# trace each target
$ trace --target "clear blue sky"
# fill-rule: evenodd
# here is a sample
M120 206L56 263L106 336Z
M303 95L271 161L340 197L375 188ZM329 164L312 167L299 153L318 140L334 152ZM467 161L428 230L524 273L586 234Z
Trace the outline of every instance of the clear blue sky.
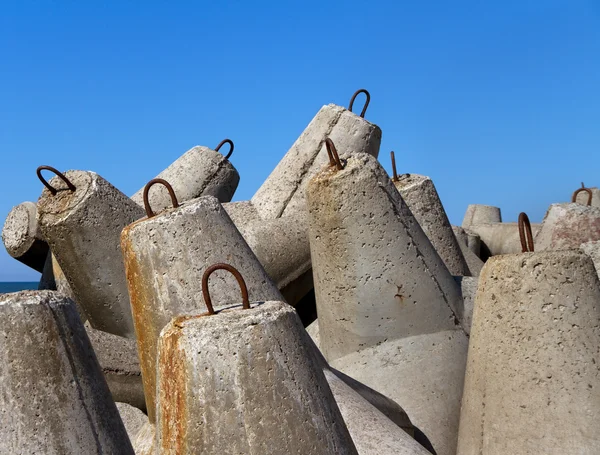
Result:
M237 144L231 160L242 176L235 200L249 199L321 106L331 102L346 106L354 90L365 87L373 94L367 117L383 129L380 159L389 171L389 150L396 150L399 171L431 175L452 222L459 225L469 202L501 206L505 221L514 221L521 210L528 213L533 222L541 220L549 203L566 201L583 180L588 186L600 185L600 0L358 2L354 1L144 2L6 1L0 4L0 153L3 171L0 210L1 222L14 204L38 198L42 188L34 173L37 166L45 163L61 169L93 170L130 195L193 145L213 146L227 136ZM0 281L37 279L39 275L9 257L1 247Z

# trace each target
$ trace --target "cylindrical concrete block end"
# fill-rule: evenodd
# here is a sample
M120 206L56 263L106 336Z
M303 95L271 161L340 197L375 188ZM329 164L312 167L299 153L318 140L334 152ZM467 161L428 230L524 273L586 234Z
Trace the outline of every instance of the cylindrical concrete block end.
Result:
M72 301L57 293L49 291L25 291L0 296L0 383L2 387L0 398L0 452L8 454L109 454L134 454L127 434L111 396L83 326Z
M6 218L2 232L2 240L9 255L42 274L49 249L38 228L37 215L37 207L35 203L31 202L25 202L13 207Z
M600 207L586 206L574 203L567 204L552 204L546 213L539 232L535 238L535 251L573 249L577 249L583 243L600 240Z
M483 268L475 301L460 423L458 455L493 455L542 453L552 455L572 453L591 455L600 453L600 367L598 363L600 348L600 282L590 258L577 250L497 256L490 259Z
M480 224L498 223L502 222L501 211L498 207L476 204L470 204L467 208L462 224L462 227L467 229Z
M313 346L293 308L283 302L265 302L248 309L235 308L210 316L183 317L174 319L162 332L159 343L158 386L159 394L157 431L160 451L164 454L205 453L242 453L251 455L274 454L357 454L356 450L322 371Z

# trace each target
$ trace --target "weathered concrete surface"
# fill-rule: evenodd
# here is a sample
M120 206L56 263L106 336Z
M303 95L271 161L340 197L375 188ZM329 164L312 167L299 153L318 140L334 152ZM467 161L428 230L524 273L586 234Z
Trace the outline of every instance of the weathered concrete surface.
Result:
M278 218L284 214L288 215L305 210L305 190L308 182L328 160L324 139L329 138L335 143L340 157L345 157L349 152L362 151L377 157L381 140L381 131L379 127L340 106L330 104L322 107L256 193L251 200L261 217L265 219Z
M195 146L180 157L156 177L163 179L170 183L179 202L183 202L203 196L214 196L221 202L229 202L232 198L238 185L240 177L237 171L230 162L221 153L204 146ZM149 201L153 211L157 212L172 206L170 196L164 187L153 187L149 193ZM143 199L144 188L142 188L130 198L139 205L144 206Z
M519 233L518 224L514 222L501 222L503 223L482 224L474 225L468 228L481 238L481 259L485 262L489 257L498 255L507 254L522 253L522 248ZM532 233L534 237L538 234L541 228L541 224L537 223L531 223ZM537 240L534 242L536 251L538 250L538 245Z
M221 204L235 225L239 228L255 221L260 221L261 219L256 209L252 204L251 201L238 201Z
M137 435L144 425L148 422L148 418L142 411L135 407L134 407L127 403L116 402L116 405L130 440L130 441L134 441Z
M155 423L156 346L160 332L172 318L182 314L204 313L206 309L201 289L201 280L204 270L215 263L225 262L238 269L247 282L250 299L254 301L275 300L284 299L217 199L209 195L183 204L178 208L167 210L151 218L145 218L126 227L122 234L122 247L138 343L139 355L150 422ZM214 306L240 299L239 287L234 277L226 271L217 271L211 276L210 288Z
M129 404L145 412L146 407L136 340L126 338L96 330L86 323L85 327L89 338L103 372L105 378L115 402L121 402Z
M600 241L589 242L583 243L580 247L581 250L591 258L597 271L600 277Z
M387 175L375 158L365 153L356 153L348 158L344 169L339 171L328 166L311 180L307 190L309 212L311 253L319 319L320 346L328 361L391 339L454 329L462 313L462 303L458 286Z
M475 233L469 229L467 229L457 226L452 225L452 229L459 243L461 242L469 248L475 255L479 257L480 253L481 241L480 236Z
M470 229L475 225L497 223L503 222L502 220L500 208L492 206L477 204L470 204L467 209L461 226L466 229Z
M83 326L72 301L52 291L25 291L0 295L0 445L0 454L46 454L50 455L81 454L134 454L127 434L111 396Z
M265 302L247 310L239 308L223 311L213 316L186 316L174 319L162 332L159 344L158 385L159 393L157 433L161 454L219 453L268 454L357 454L356 450L322 371L319 367L316 352L293 308L284 302Z
M49 250L48 245L43 238L38 226L37 217L37 207L35 203L31 202L24 202L14 207L13 207L6 218L2 232L2 239L5 247L9 255L26 265L41 273L43 272L44 266Z
M467 264L470 276L477 276L479 275L484 264L482 260L473 252L473 248L469 247L469 242L477 247L477 251L479 251L480 239L478 235L471 235L462 228L461 227L453 226L453 230L457 238L459 246Z
M552 204L548 210L542 222L542 226L535 238L535 251L573 249L577 249L583 243L600 240L600 207L590 207L574 203L566 204Z
M589 190L591 190L592 194L591 206L600 207L600 190L596 187L590 187ZM580 204L587 205L588 200L588 196L587 192L580 192L576 198L576 203Z
M412 213L452 275L461 276L467 276L470 272L457 240L433 182L429 177L416 174L403 174L393 182Z
M462 408L458 450L459 455L552 454L600 454L600 373L597 358L600 351L600 283L590 258L577 250L507 255L490 259L482 271L475 306Z
M470 335L474 307L474 303L479 281L478 277L455 277L460 284L464 307L463 317L461 321L462 327L466 334Z
M426 435L438 455L453 455L456 451L458 428L468 341L466 336L462 330L449 330L444 332L424 334L388 341L332 361L331 366L381 393L398 403L410 417L410 421Z
M324 373L357 450L360 455L428 455L432 454L424 448L407 433L388 418L329 370L325 368Z
M59 191L53 196L45 187L38 202L38 216L41 230L68 281L77 302L94 328L118 335L131 338L135 336L119 240L121 231L127 225L144 216L144 210L100 176L92 172L68 171L65 175L76 186L76 191L70 191L58 177L52 178L49 183Z
M142 428L138 432L132 441L133 447L134 447L135 455L159 455L156 449L156 425L149 422L146 422Z
M318 319L317 319L312 323L306 327L306 331L313 341L316 347L320 350L321 350L320 344L320 340L319 327Z
M56 291L56 283L54 277L52 265L52 255L50 251L48 253L40 279L38 286L38 290L45 290Z

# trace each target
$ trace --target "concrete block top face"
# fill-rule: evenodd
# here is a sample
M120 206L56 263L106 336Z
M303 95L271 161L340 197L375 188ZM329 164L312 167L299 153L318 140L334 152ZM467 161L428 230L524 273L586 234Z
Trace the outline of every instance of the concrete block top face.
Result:
M340 106L330 104L322 107L252 198L253 203L262 218L267 219L277 218L285 214L290 215L295 211L304 209L305 203L305 189L308 181L327 161L327 154L325 148L325 139L329 137L334 141L341 157L354 152L367 152L377 157L381 138L380 128L357 115Z
M600 454L600 436L597 430L600 424L600 368L597 359L600 348L600 305L600 283L590 258L577 250L507 255L491 258L483 268L476 295L462 408L458 454L567 454Z
M434 184L429 177L415 174L403 174L394 184L411 211L452 275L462 276L469 275L469 270L451 226Z
M203 196L215 196L222 202L229 202L233 196L240 180L240 176L229 160L220 153L205 146L195 146L180 157L156 177L163 179L170 183L173 188L177 198L180 203ZM157 187L150 190L149 202L155 213L172 206L171 200L165 188ZM130 198L140 206L144 206L143 197L144 187Z
M207 196L183 203L179 208L164 211L151 218L144 218L123 229L121 240L135 326L149 417L154 422L154 400L156 369L156 345L161 329L175 316L186 314L197 314L206 312L201 283L204 271L215 263L226 262L240 271L248 287L249 296L252 301L279 300L284 299L217 199ZM209 286L214 307L239 301L240 291L236 280L230 273L220 270L211 275Z
M36 218L37 210L36 204L32 202L25 202L13 207L6 218L2 232L2 239L8 253L13 257L19 257L26 253L36 240L43 241L41 234L38 230L38 226Z
M161 454L223 453L264 454L353 454L357 453L316 357L314 349L295 311L286 303L273 301L255 305L250 309L237 308L220 312L215 315L175 319L162 331L159 347L159 376L158 432Z
M476 204L470 204L467 208L462 224L462 228L470 228L476 225L488 223L498 223L502 222L501 211L498 207Z
M70 191L57 176L48 182L59 191L54 196L45 187L38 202L38 216L41 229L66 278L77 301L94 328L122 336L135 337L120 245L120 233L125 226L144 216L144 210L99 175L92 172L68 171L65 175L75 185L76 191Z
M600 240L600 207L586 206L574 203L567 204L552 204L546 214L539 232L535 237L535 251L570 249L577 249L582 243Z
M49 291L24 291L0 296L0 383L3 389L0 398L0 452L8 454L105 454L109 453L134 454L129 440L73 302L57 293Z
M340 171L327 167L312 179L307 190L310 230L310 241L319 323L321 347L328 361L386 340L456 328L458 311L462 306L459 288L384 170L372 155L356 154L347 159L345 168Z

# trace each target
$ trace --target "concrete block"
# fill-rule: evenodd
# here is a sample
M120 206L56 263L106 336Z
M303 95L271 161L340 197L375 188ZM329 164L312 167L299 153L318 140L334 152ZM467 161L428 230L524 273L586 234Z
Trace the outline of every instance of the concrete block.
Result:
M477 204L470 204L467 208L462 224L462 228L469 229L476 225L485 224L498 223L502 222L502 220L500 208L492 206Z
M284 214L288 215L305 210L305 191L307 183L327 161L327 155L325 151L325 139L330 138L334 141L342 157L354 151L362 151L377 157L381 139L381 128L340 106L330 104L322 107L290 149L251 199L261 217L265 219L278 218Z
M577 250L507 255L491 258L483 269L476 298L470 342L461 415L458 455L587 454L600 454L600 375L597 357L600 350L600 305L600 283L590 258Z
M469 269L456 238L453 232L448 218L432 180L428 177L416 174L404 174L392 181L412 213L452 275L461 276L466 276L470 274Z
M485 262L490 257L498 255L519 253L523 252L519 233L518 224L513 222L501 222L503 223L482 224L474 225L468 228L481 238L481 259ZM532 232L534 239L541 228L541 224L537 223L531 223ZM537 240L534 247L538 250Z
M596 187L591 187L587 188L591 193L591 204L589 205L596 207L600 207L600 190ZM578 204L584 205L588 205L589 195L588 191L579 191L578 193L577 190L574 194L576 199L574 202Z
M85 328L113 398L115 402L124 402L145 412L146 407L136 340L126 338L96 330L86 323Z
M234 202L224 203L222 205L225 210L231 219L238 228L257 221L260 221L261 219L256 209L252 204L251 201L238 201Z
M135 336L119 240L121 231L124 227L144 215L144 210L96 173L82 171L68 171L65 176L71 185L72 189L58 176L51 179L48 186L57 190L44 189L38 202L38 214L41 230L68 282L78 304L94 328L114 334L131 338Z
M2 232L2 239L5 247L9 255L26 265L41 273L43 269L49 250L48 245L43 238L41 232L38 227L37 216L37 207L35 203L31 202L24 202L14 207L13 207L6 218Z
M458 283L460 283L462 296L464 305L464 313L461 321L463 329L468 336L470 333L474 308L474 303L479 281L478 277L455 277Z
M310 243L318 311L321 349L328 361L388 340L456 328L462 313L462 303L458 286L382 167L370 154L357 153L348 157L342 171L328 166L311 180L307 190L310 230Z
M157 433L161 454L208 453L278 454L353 454L357 452L316 357L314 348L293 308L284 302L271 301L252 305L250 309L231 308L213 315L185 316L173 320L162 332L159 343L158 385L159 393Z
M3 389L0 398L0 454L45 454L49 455L80 454L134 454L127 434L107 386L83 326L72 301L52 291L24 291L0 295L0 383Z
M45 290L56 291L56 285L53 272L52 265L52 255L50 251L48 253L40 279L38 286L38 290Z
M164 211L150 218L145 218L128 226L123 230L121 239L130 297L137 335L139 355L150 422L155 423L156 346L160 332L171 319L181 314L200 313L206 310L202 294L200 277L207 267L217 262L228 262L239 270L247 279L251 299L259 301L283 298L217 199L209 196L186 202L177 208ZM239 297L235 280L230 274L218 271L210 285L214 301L220 304Z
M600 240L600 207L586 206L574 203L567 204L552 204L548 210L542 222L541 228L535 239L535 251L571 249L577 249L583 243Z
M449 330L436 333L428 333L387 341L332 361L330 365L360 382L374 389L398 403L410 417L410 421L426 435L437 455L454 455L456 450L461 401L468 344L468 340L463 330Z
M138 432L132 441L133 447L134 447L135 455L159 455L159 452L157 451L156 436L156 425L149 422L146 422Z
M594 241L592 242L588 242L581 244L580 249L582 251L589 256L590 256L600 277L600 241Z
M484 264L477 254L473 253L475 248L479 252L480 242L480 237L475 234L471 234L461 227L453 226L453 230L457 238L459 246L467 264L469 272L469 276L478 276Z
M172 186L179 202L183 202L203 196L214 196L221 202L229 202L232 198L238 185L240 177L237 171L228 159L230 153L225 158L218 150L223 143L220 143L216 150L203 146L196 146L186 152L156 177L168 181ZM159 211L172 206L170 199L166 191L161 191L157 188L149 194L149 201L155 211ZM144 187L130 198L139 205L143 206L143 195ZM231 151L233 151L233 143L230 143Z
M130 440L130 441L134 441L139 432L148 421L147 416L139 409L127 403L116 402L116 405Z

